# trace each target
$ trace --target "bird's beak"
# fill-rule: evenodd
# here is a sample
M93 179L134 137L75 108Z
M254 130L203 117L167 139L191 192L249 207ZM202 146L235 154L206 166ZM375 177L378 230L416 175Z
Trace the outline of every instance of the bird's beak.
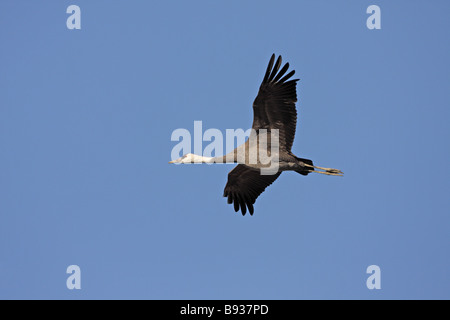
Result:
M174 160L172 161L170 161L169 164L175 163L177 161Z

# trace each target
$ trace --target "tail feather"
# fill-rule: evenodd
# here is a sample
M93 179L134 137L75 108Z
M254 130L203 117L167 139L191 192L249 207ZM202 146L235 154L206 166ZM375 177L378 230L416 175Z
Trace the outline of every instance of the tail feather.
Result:
M307 175L312 171L315 169L309 167L307 168L296 170L295 171L301 174L306 176ZM296 157L297 160L309 165L313 166L313 161L309 159L298 158Z

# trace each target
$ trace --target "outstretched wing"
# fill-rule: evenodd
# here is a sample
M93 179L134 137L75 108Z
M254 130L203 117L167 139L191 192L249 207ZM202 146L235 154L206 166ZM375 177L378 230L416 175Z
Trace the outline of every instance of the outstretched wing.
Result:
M297 102L296 83L299 79L286 81L293 76L295 72L294 69L285 75L290 63L286 63L280 71L281 61L281 55L274 64L275 55L273 54L271 58L257 96L253 104L254 118L252 128L258 132L259 129L275 129L279 130L279 140L280 149L290 152L291 150L295 135L297 118L297 114L295 106L295 102Z
M240 209L244 216L246 213L246 206L248 209L250 214L252 215L254 211L253 205L260 194L280 176L281 172L279 172L273 175L261 175L260 170L253 170L245 165L239 163L228 175L228 181L224 190L224 197L228 197L228 203L230 204L234 202L234 208L236 212Z

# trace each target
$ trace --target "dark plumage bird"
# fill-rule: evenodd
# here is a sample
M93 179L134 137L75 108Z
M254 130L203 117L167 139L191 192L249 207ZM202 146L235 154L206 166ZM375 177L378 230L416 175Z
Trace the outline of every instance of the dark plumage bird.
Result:
M233 204L236 212L240 210L244 216L248 210L251 215L255 212L253 205L260 194L279 177L283 171L294 171L303 175L307 175L312 172L340 176L344 173L337 169L327 168L314 166L312 160L296 157L291 151L296 131L297 113L295 105L297 101L296 84L299 79L288 80L295 74L294 70L287 73L289 66L288 62L280 69L282 62L281 56L275 61L275 55L272 55L258 93L253 105L254 116L251 135L245 143L224 156L211 158L192 154L188 154L169 163L239 163L228 175L228 181L224 190L224 197L228 198L228 203ZM263 171L273 167L273 163L264 162L261 154L269 155L270 160L276 159L276 168L269 173Z

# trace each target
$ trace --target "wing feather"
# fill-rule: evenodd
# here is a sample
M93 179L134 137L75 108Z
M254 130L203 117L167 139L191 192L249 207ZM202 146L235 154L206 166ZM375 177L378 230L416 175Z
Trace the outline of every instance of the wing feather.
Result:
M280 147L286 151L290 152L291 150L295 135L297 118L297 113L295 105L297 101L296 84L299 79L289 80L295 73L295 69L291 71L283 77L290 65L287 62L279 72L277 73L281 65L281 55L274 64L275 55L272 55L269 64L262 82L257 96L253 104L254 116L252 128L258 132L259 129L279 129Z
M228 175L228 181L224 190L224 197L227 197L229 204L233 203L236 213L240 208L243 216L247 213L247 207L249 212L253 216L254 210L253 205L260 194L280 176L281 172L279 172L273 175L261 175L260 171L252 169L243 164L238 164Z

